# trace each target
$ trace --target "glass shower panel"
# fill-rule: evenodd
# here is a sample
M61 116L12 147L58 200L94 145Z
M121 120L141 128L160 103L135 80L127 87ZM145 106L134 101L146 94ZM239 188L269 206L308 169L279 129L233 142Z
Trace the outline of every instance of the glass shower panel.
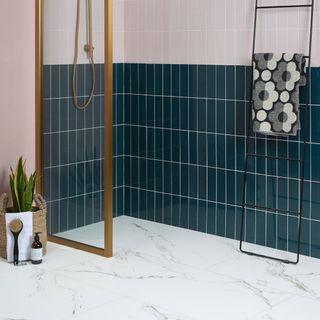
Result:
M49 234L100 248L104 248L104 187L103 182L104 150L103 146L104 124L104 0L43 0L43 122L43 191L48 207L48 230ZM75 59L76 47L78 47L77 59ZM77 29L77 16L79 24Z

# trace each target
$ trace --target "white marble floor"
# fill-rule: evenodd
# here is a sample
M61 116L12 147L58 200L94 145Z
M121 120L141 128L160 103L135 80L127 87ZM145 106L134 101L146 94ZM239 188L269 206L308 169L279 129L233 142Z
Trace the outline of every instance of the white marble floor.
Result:
M306 319L310 320L319 319L320 309L320 260L302 257L299 265L293 266L241 254L238 250L238 242L222 238L127 217L118 217L114 222L115 245L114 256L111 260L54 244L49 244L48 253L42 265L36 266L29 265L14 267L4 261L0 261L0 319L26 319L30 320L45 319L84 319L141 320L150 319L171 320L242 319L255 320L268 319L295 320Z
M54 234L57 236L66 239L84 243L98 248L104 248L104 222L99 222L97 223L96 223L81 227L67 231ZM122 217L121 217L113 219L115 228L116 227L120 221Z

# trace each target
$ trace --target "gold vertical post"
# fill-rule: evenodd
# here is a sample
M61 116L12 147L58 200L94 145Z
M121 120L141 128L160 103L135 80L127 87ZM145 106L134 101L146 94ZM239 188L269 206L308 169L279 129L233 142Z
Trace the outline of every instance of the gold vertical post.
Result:
M104 199L105 237L105 254L107 257L111 257L113 252L113 221L112 186L112 126L113 90L113 36L112 7L112 0L105 0L105 50L104 73L104 92L105 96L104 115Z
M37 192L42 193L42 180L43 182L42 173L42 106L41 108L42 102L42 0L35 0L35 140L35 157L37 176L36 184L36 188Z
M52 242L99 255L108 257L112 257L113 249L112 233L113 227L112 200L112 95L113 91L112 84L112 52L113 48L112 37L112 0L104 0L105 14L105 53L104 76L104 95L105 93L104 118L104 234L104 249L97 248L92 246L51 235L48 236L48 240ZM42 193L43 189L42 156L43 147L42 102L42 73L43 59L42 46L43 42L42 35L42 8L43 0L35 0L35 100L36 136L35 140L36 146L36 153L35 155L38 178L36 186L37 192Z

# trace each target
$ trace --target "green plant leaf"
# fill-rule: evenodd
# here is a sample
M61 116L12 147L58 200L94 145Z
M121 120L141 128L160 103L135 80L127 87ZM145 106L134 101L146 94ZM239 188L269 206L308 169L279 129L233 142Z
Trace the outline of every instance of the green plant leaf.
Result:
M9 176L10 182L10 186L12 197L13 206L13 210L16 212L19 212L19 208L16 195L15 191L14 178L14 174L12 170L11 168L11 171L13 173Z
M16 197L17 201L18 208L18 212L21 212L22 210L21 205L22 207L21 199L21 195L22 193L21 188L22 190L21 183L22 185L21 174L21 169L22 171L21 162L21 158L19 158L18 164L17 164L15 172L14 187Z
M30 175L29 180L26 174L26 162L20 156L14 173L11 167L11 175L9 175L10 181L10 187L12 195L13 207L16 212L30 211L32 208L33 197L35 186L36 177L35 172Z
M26 184L26 190L25 188L24 199L23 210L26 211L30 211L32 207L33 197L34 190L35 184L35 175L33 174L31 174L29 179Z

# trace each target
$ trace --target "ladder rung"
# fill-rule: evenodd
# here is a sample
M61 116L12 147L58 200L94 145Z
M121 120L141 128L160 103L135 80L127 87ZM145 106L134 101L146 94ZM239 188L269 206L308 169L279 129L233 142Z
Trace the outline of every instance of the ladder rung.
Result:
M299 8L308 7L312 7L312 4L303 4L301 5L288 5L272 6L257 6L257 9L272 9L281 8L279 9L284 8Z
M280 157L272 156L260 155L249 153L248 152L247 156L250 157L266 158L269 159L280 160L293 161L300 162L304 162L304 161L299 159L293 158Z
M296 212L288 210L274 208L261 206L245 203L244 206L250 208L263 210L275 212L285 213L290 214L299 215L299 212Z

